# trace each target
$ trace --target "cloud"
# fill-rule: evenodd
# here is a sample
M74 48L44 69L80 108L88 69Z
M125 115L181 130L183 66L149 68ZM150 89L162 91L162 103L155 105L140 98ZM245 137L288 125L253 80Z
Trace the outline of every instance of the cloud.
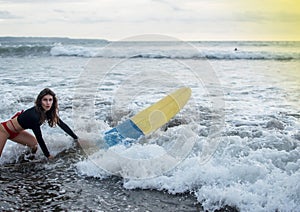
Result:
M175 1L159 0L150 0L153 2L169 7L170 9L177 12L180 11L185 11L184 9L177 5Z
M238 22L257 22L255 23L262 22L268 20L268 17L265 12L255 11L244 11L242 12L234 12L233 15L233 20L237 21Z
M14 15L7 11L0 11L0 19L17 19L21 17L19 17Z
M279 13L274 14L272 21L273 20L275 19L276 21L285 22L289 22L293 23L296 22L300 23L300 12L298 13L281 12L277 12Z
M293 13L282 11L277 12L259 11L244 11L242 12L235 12L233 16L234 19L238 22L257 22L255 23L264 22L289 22L291 23L296 22L300 22L300 13Z

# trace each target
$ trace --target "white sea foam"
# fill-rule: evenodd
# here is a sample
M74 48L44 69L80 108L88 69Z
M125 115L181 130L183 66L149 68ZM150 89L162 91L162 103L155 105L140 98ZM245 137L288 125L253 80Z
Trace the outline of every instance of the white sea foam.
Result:
M164 172L161 176L139 180L131 178L125 180L124 187L131 189L137 188L165 190L171 193L193 192L206 210L212 210L231 205L236 207L243 211L268 211L277 210L298 211L300 206L299 191L300 185L297 179L299 179L300 151L299 139L296 139L299 127L299 120L293 116L286 115L290 113L297 113L297 109L285 97L285 87L278 82L276 77L268 76L271 69L263 71L260 62L256 62L249 69L247 60L232 68L233 63L216 62L212 63L222 82L226 104L226 127L221 138L221 142L211 159L205 163L200 159L206 142L210 142L206 138L207 132L206 121L202 120L205 116L198 116L196 128L193 121L187 125L189 129L193 129L199 136L196 141L193 151L188 155L187 159L171 170ZM130 147L128 151L120 147L123 154L133 155L141 159L150 153L160 155L157 150L148 145ZM153 134L154 142L148 137L148 143L158 144L166 149L168 148L168 141L164 138L169 138L172 142L172 132L180 129L175 127L165 132L159 131ZM108 166L114 167L115 171L119 174L126 165L115 161L107 160ZM82 168L78 167L81 174L92 176L94 174ZM294 92L290 94L292 99L298 95ZM85 168L91 162L85 161ZM190 113L196 112L192 106ZM195 97L196 102L202 98ZM119 163L117 167L113 164ZM98 177L102 175L97 172ZM205 107L200 109L205 111Z

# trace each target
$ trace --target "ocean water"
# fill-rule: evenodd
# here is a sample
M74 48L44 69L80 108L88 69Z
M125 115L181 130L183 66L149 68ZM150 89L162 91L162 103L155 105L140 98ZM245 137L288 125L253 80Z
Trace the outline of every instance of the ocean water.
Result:
M74 147L72 140L58 128L41 127L49 150L57 157L52 161L45 161L42 152L38 151L36 156L37 162L19 163L19 157L27 149L8 140L0 160L0 210L37 209L53 209L121 211L193 211L225 209L244 211L300 211L300 106L300 42L206 42L202 41L184 42L176 40L141 41L137 42L130 39L119 42L100 40L57 38L21 38L1 37L0 42L0 79L1 83L0 98L0 119L5 120L11 117L15 112L32 106L39 91L46 87L51 88L58 94L61 118L70 125L81 138L80 147ZM165 126L128 147L120 145L105 150L102 136L105 131L150 105L180 86L192 87L192 97L184 109Z

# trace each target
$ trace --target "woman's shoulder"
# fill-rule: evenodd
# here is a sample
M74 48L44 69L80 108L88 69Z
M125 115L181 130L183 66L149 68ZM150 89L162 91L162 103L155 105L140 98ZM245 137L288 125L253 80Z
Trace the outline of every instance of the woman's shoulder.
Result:
M38 113L35 108L35 106L32 107L24 111L24 113L33 114L38 114Z
M30 117L31 119L35 119L39 120L40 116L40 115L37 110L36 110L34 106L28 109L23 112L24 115Z

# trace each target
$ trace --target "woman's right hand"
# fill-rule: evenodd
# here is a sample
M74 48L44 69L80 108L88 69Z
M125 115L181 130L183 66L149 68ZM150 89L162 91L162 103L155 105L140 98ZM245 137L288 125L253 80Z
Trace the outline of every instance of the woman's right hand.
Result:
M54 156L50 155L49 154L48 159L54 159Z

